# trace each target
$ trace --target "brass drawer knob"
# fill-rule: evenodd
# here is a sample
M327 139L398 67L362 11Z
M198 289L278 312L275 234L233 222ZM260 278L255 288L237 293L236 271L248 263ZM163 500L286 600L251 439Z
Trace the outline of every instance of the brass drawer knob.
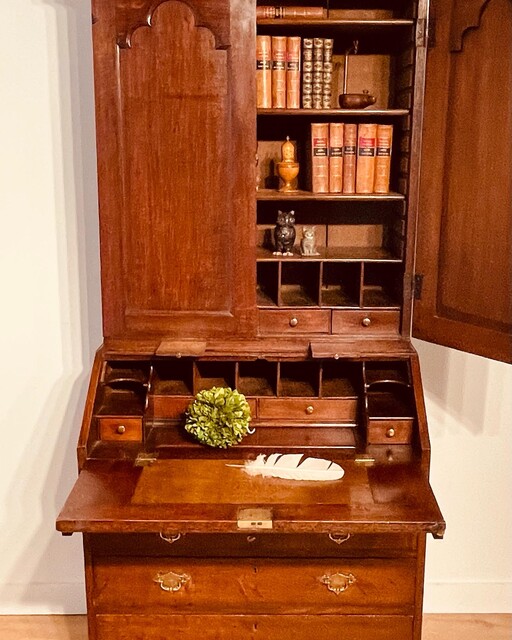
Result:
M162 590L169 592L175 592L179 591L182 587L184 585L192 579L188 574L179 574L171 571L167 573L159 572L152 581L159 584Z
M362 325L365 327L369 327L371 324L371 319L369 317L365 317L362 321Z
M311 405L310 405L306 407L306 414L310 415L313 414L314 410L314 407Z
M386 432L386 437L388 438L392 438L395 436L395 432L396 433L394 428L388 428Z
M120 435L124 434L126 431L126 427L123 425L118 425L116 429L116 433Z
M328 589L337 595L347 590L356 580L353 574L345 574L340 572L330 575L325 575L319 580L326 585Z
M298 319L296 317L292 317L289 321L289 325L292 327L296 327L298 324Z

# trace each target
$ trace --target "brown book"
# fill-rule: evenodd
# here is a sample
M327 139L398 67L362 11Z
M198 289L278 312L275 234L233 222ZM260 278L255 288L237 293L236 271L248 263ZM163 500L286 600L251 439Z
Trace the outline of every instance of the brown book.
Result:
M257 96L257 108L272 108L272 95L271 82L272 78L271 43L271 37L258 35L256 39L256 74Z
M256 9L256 15L257 19L274 19L276 16L276 6L258 6Z
M311 123L311 174L312 178L311 183L312 192L317 193L329 193L329 160L328 153L329 127L329 123Z
M357 139L357 125L353 124L345 124L344 127L343 164L343 193L347 194L351 194L355 193L356 181L356 161Z
M329 128L329 192L334 193L342 193L343 189L343 159L344 127L344 123L330 123Z
M375 168L375 174L374 193L389 193L390 178L391 158L393 125L377 125L377 132L376 153Z
M286 108L286 66L287 44L287 40L286 36L272 36L272 108Z
M287 37L287 59L286 82L286 104L287 108L296 109L300 108L300 85L301 63L301 37Z
M321 7L282 6L277 6L275 9L275 18L291 19L295 18L299 19L303 18L312 19L321 19L326 17L326 11Z
M376 146L377 128L377 124L360 124L358 128L357 145L356 189L356 193L360 193L364 194L373 193L374 188L375 174Z
M332 92L332 81L333 63L332 59L333 51L333 39L325 38L324 41L323 62L322 77L322 108L327 109L331 108Z
M313 39L309 38L303 38L302 57L302 66L303 70L302 75L302 104L303 108L308 109L312 108L312 95L313 73Z
M313 43L313 72L312 95L312 103L313 109L323 109L323 104L322 94L323 86L323 60L324 38L314 38Z

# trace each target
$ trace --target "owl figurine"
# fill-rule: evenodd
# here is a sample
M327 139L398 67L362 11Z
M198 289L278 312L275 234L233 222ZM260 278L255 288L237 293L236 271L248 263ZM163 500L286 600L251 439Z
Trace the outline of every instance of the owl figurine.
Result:
M293 255L292 250L296 236L294 211L286 212L278 211L277 223L274 230L275 252L274 250L273 255L291 256Z

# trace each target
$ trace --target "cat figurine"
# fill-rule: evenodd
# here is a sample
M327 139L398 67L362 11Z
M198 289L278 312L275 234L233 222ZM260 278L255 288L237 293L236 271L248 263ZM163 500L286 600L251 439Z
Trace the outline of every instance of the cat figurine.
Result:
M303 236L301 240L301 252L302 256L316 256L320 255L316 249L316 240L315 236L316 230L315 226L304 226L302 229Z
M277 223L274 230L275 251L273 253L274 255L293 256L292 250L296 236L294 211L286 212L278 211Z

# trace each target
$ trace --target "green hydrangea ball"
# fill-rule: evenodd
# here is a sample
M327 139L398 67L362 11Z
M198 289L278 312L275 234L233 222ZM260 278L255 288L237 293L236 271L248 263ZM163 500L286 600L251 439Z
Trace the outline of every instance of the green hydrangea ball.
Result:
M222 387L215 387L198 393L195 400L189 407L186 413L185 429L203 444L213 447L224 448L238 444L250 431L249 425L251 420L250 407L244 395L230 388Z

